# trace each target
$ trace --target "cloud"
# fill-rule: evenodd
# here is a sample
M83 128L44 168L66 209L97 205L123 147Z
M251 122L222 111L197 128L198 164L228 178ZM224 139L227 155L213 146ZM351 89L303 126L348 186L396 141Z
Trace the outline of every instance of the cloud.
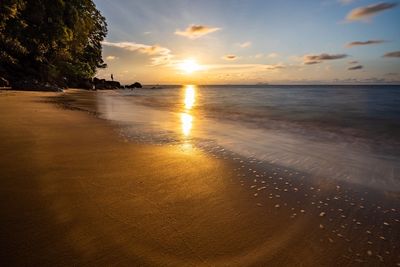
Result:
M381 2L383 3L379 3L366 6L362 7L356 8L350 11L346 17L347 21L358 21L356 20L363 21L367 21L373 16L382 11L393 8L397 6L397 3L389 3Z
M341 59L347 57L347 55L345 54L331 54L323 53L319 55L305 55L303 58L303 63L307 65L316 64L320 63L325 60L330 60Z
M112 60L118 59L118 57L110 55L111 56L107 56L106 59L107 60L111 61Z
M224 60L228 60L232 61L237 59L238 57L236 55L228 54L229 55L225 55L223 58Z
M249 47L253 44L249 41L246 42L238 44L239 47L244 48L245 48Z
M388 82L388 81L382 78L371 77L371 78L356 79L356 78L337 79L333 79L332 81L337 84L355 84L353 83L361 84L359 83L371 84L384 83Z
M170 50L166 48L162 47L158 45L148 45L131 42L118 42L112 43L114 42L103 41L102 44L108 46L121 48L130 51L137 51L146 54L150 55L159 54L170 53Z
M361 81L361 82L370 83L379 83L386 82L386 80L382 78L372 77L370 78L366 78L362 80Z
M355 65L357 66L348 67L348 70L356 70L363 69L363 66L361 65Z
M309 65L317 64L323 62L321 61L304 61L304 64Z
M352 64L358 64L358 61L350 61L347 63Z
M347 47L359 46L375 44L378 44L386 42L385 40L369 40L365 41L356 41L348 43L346 46Z
M191 39L195 39L211 33L214 32L221 30L221 28L214 27L210 27L205 25L197 25L191 24L193 25L188 26L184 31L178 30L175 31L175 34L187 37Z
M284 69L286 66L282 64L278 63L280 64L265 65L264 64L265 68L265 69L269 70L273 70Z
M385 76L396 76L400 75L400 73L390 72L392 73L386 73Z
M306 58L310 60L330 60L341 59L347 57L347 55L345 54L332 54L322 53L324 54L316 55L307 55Z
M106 46L113 47L121 48L122 49L133 52L139 52L147 55L154 56L150 59L152 60L152 65L159 65L168 64L170 60L173 56L170 49L156 45L150 45L142 44L131 42L113 42L103 41L102 44Z
M279 54L274 52L269 54L266 56L269 58L275 58L279 56Z
M393 57L397 58L400 57L400 51L396 51L392 52L389 52L384 54L383 57Z
M251 72L254 71L258 72L261 71L265 71L278 70L286 68L287 66L283 64L279 63L280 64L270 64L272 65L264 64L227 64L207 65L208 69L229 70L234 71L234 70L238 72L243 73L243 71Z
M258 59L263 57L265 55L261 53L257 54L253 57L256 58Z

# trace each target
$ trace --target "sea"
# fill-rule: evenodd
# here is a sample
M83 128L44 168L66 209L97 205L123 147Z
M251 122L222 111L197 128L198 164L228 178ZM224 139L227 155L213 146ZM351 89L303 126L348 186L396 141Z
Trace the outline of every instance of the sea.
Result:
M233 152L241 156L306 173L314 177L342 181L375 189L400 193L400 85L180 85L178 86L159 86L97 94L98 110L102 117L118 125L122 136L130 140L161 145L178 145L185 149L203 149L211 147Z

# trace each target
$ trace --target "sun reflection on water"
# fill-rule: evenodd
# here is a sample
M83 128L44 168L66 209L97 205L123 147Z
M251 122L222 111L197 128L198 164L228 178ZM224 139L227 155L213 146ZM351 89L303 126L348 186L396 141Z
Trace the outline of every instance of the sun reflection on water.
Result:
M195 86L193 85L186 85L184 89L184 99L183 99L185 111L180 114L181 118L181 124L182 132L185 137L189 136L192 129L193 123L193 117L190 113L190 112L194 105L195 101L196 93Z
M186 85L185 88L185 100L184 98L185 109L188 110L192 109L193 106L195 102L195 89L193 85Z

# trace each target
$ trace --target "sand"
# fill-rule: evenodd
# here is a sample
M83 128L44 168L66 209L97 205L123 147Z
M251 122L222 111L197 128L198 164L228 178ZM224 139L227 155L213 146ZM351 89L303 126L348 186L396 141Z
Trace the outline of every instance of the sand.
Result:
M395 265L399 262L399 233L397 197L385 196L373 197L383 203L381 209L387 215L375 214L372 220L359 209L349 210L346 217L340 220L340 205L325 200L318 208L311 204L312 191L319 189L317 194L319 199L345 195L341 188L332 185L310 189L306 182L296 185L292 178L298 174L290 170L249 168L254 162L246 162L238 158L224 159L216 153L183 145L156 145L135 143L119 135L117 126L95 116L95 92L71 91L64 94L56 93L0 91L0 221L1 261L6 266L102 266L106 265L131 266L343 266L366 265L376 266ZM367 215L379 210L373 202L369 202L364 191L349 201L359 207L364 199ZM75 101L75 108L66 109L64 104ZM306 185L311 196L303 196ZM285 192L285 181L290 190ZM368 247L368 240L374 243ZM329 203L329 209L323 206Z

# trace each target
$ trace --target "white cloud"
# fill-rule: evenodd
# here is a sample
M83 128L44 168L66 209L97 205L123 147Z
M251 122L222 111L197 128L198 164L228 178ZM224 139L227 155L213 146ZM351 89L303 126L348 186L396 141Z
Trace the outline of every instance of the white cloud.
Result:
M111 55L109 56L108 57L107 55L106 60L111 61L117 59L118 59L118 57Z
M388 9L391 9L397 6L397 3L388 3L383 2L375 4L374 4L362 7L356 8L350 11L346 17L347 21L369 21L372 17L376 15L376 14Z
M205 25L197 25L191 24L193 25L188 26L184 31L178 30L175 31L175 34L187 37L191 39L195 39L211 33L214 32L221 30L221 28L214 27L210 27Z
M103 41L102 44L106 46L113 47L121 48L122 49L133 52L137 52L148 55L152 56L151 61L152 59L152 65L161 65L168 64L173 56L170 49L156 45L151 45L141 44L133 42L113 42Z
M251 46L253 44L249 41L247 41L243 43L239 43L238 46L242 48L247 48Z
M250 71L267 71L278 70L286 68L287 66L283 64L279 63L280 64L218 64L208 65L207 68L209 69L230 70L235 70L242 71L244 70L249 72Z

